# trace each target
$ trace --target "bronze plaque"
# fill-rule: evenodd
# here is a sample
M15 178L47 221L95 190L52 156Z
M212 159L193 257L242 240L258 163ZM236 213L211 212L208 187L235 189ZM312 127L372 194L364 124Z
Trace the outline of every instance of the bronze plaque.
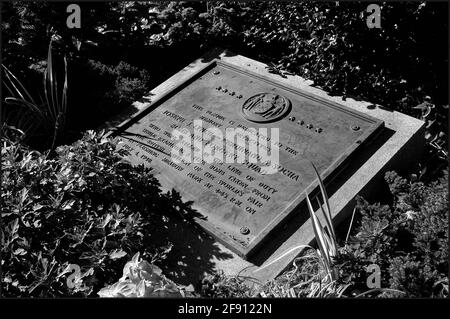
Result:
M128 159L133 163L149 165L165 189L175 189L180 192L184 200L194 202L193 206L205 219L195 219L204 229L245 259L257 249L264 247L264 242L289 216L305 200L305 191L312 191L318 183L310 162L315 164L324 179L328 177L349 160L350 155L354 153L383 127L383 122L324 99L218 60L214 60L188 80L156 100L148 107L129 120L121 124L115 133L123 142L119 147L129 151ZM257 131L256 146L266 146L267 155L272 144L278 147L278 160L258 157L262 148L252 153L250 139L246 133ZM173 136L175 129L184 132L186 140ZM234 130L236 139L227 139L226 129ZM234 156L239 152L245 157L244 161ZM223 149L217 148L222 140ZM210 133L214 127L215 137ZM173 153L174 147L178 147L177 152Z

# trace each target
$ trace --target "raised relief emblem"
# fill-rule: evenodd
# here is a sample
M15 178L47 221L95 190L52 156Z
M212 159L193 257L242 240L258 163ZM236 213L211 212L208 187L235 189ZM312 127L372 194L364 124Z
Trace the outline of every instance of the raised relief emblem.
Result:
M242 106L241 110L244 117L248 120L254 122L263 123L276 121L282 118L287 115L290 111L291 107L291 102L286 98L278 94L272 93L260 93L253 96L246 100Z

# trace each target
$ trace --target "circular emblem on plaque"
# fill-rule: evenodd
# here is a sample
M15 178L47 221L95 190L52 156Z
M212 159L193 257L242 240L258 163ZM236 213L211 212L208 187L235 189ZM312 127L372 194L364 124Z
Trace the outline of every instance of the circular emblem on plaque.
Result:
M277 121L285 116L290 112L291 106L291 102L285 97L275 93L260 93L251 97L244 102L241 110L244 117L249 121L261 123Z

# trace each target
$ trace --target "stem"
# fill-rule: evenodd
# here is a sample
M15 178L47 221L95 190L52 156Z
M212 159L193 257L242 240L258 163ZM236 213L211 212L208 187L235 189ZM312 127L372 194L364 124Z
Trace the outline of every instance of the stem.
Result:
M60 121L62 117L62 112L60 112L57 117L56 121L55 126L52 143L51 146L50 150L50 154L53 154L55 150L56 146L56 141L59 134L60 126Z
M354 218L356 210L356 206L353 211L352 216L348 230L347 235L345 241L346 244L348 241L348 240L351 230L353 223Z

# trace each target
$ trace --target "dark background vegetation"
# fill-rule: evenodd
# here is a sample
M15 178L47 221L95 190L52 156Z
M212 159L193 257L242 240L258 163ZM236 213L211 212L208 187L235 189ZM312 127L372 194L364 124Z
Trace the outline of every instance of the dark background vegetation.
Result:
M69 107L71 119L68 123L71 129L94 128L125 106L210 49L220 47L270 64L274 69L286 70L305 77L332 94L362 99L418 117L422 111L412 108L424 102L436 105L437 122L446 125L448 98L448 44L447 3L423 3L417 2L381 3L382 29L369 29L366 25L366 3L354 2L297 3L247 2L155 2L82 3L82 28L69 30L66 25L66 3L7 2L2 5L3 62L31 87L40 90L41 76L32 74L42 70L47 54L48 42L52 36L58 38L61 50L69 56Z
M62 57L66 56L68 63L68 106L63 132L57 135L57 145L63 145L79 140L87 129L95 129L173 74L212 48L219 47L267 63L271 72L278 74L294 73L309 79L332 95L360 99L422 119L426 122L426 152L407 179L388 175L387 181L392 187L393 197L385 200L389 206L372 206L368 203L360 202L361 219L354 245L342 256L341 266L351 259L355 268L341 267L344 277L360 289L359 276L363 265L374 260L389 268L389 275L383 285L408 292L409 296L437 296L446 270L446 210L448 199L446 167L448 163L448 4L444 2L424 2L380 3L382 16L381 29L369 29L366 25L366 2L226 2L147 2L81 3L81 29L68 29L66 25L66 3L38 2L2 2L2 62L36 98L43 95L43 75L46 69L49 41L53 43L56 72L63 73ZM111 168L91 171L92 167L106 161L115 161L107 143L95 146L102 140L90 135L82 140L48 155L38 155L8 140L1 164L7 166L2 181L2 214L10 240L2 252L11 262L10 267L4 267L9 278L4 289L8 295L50 296L71 294L55 276L47 273L53 259L59 269L82 256L81 246L91 246L102 259L88 255L83 269L94 268L100 275L95 282L72 293L76 295L91 295L93 290L117 279L124 262L113 250L130 253L143 247L143 239L138 236L139 227L146 227L159 219L153 215L143 222L134 220L133 214L143 209L132 206L143 193L127 194L123 200L109 201L123 183L154 189L152 200L166 211L180 211L179 201L160 193L155 180L144 181L137 175L148 173L127 167L126 172L114 164ZM82 239L78 238L91 224L107 233L103 218L123 211L128 223L139 225L130 229L124 223L110 231L121 244L113 248L101 246L106 234L98 231ZM52 131L38 136L25 136L20 142L40 151L48 150L53 135ZM55 219L62 225L49 238L40 221ZM91 175L111 182L111 189L100 190ZM38 187L37 168L56 171L40 178L47 183ZM66 222L82 208L86 212L76 225ZM2 101L2 115L18 110ZM77 196L87 192L99 202L92 203ZM68 188L58 203L56 188L63 186ZM14 272L24 266L35 265L25 275ZM85 154L99 151L101 161ZM13 121L5 124L21 129L20 124ZM64 177L64 164L73 168ZM211 288L206 295L221 295ZM98 205L103 205L104 213L99 214ZM410 221L411 210L418 218ZM390 224L381 232L379 225ZM167 244L162 240L157 246L163 247ZM224 296L231 292L225 288Z

